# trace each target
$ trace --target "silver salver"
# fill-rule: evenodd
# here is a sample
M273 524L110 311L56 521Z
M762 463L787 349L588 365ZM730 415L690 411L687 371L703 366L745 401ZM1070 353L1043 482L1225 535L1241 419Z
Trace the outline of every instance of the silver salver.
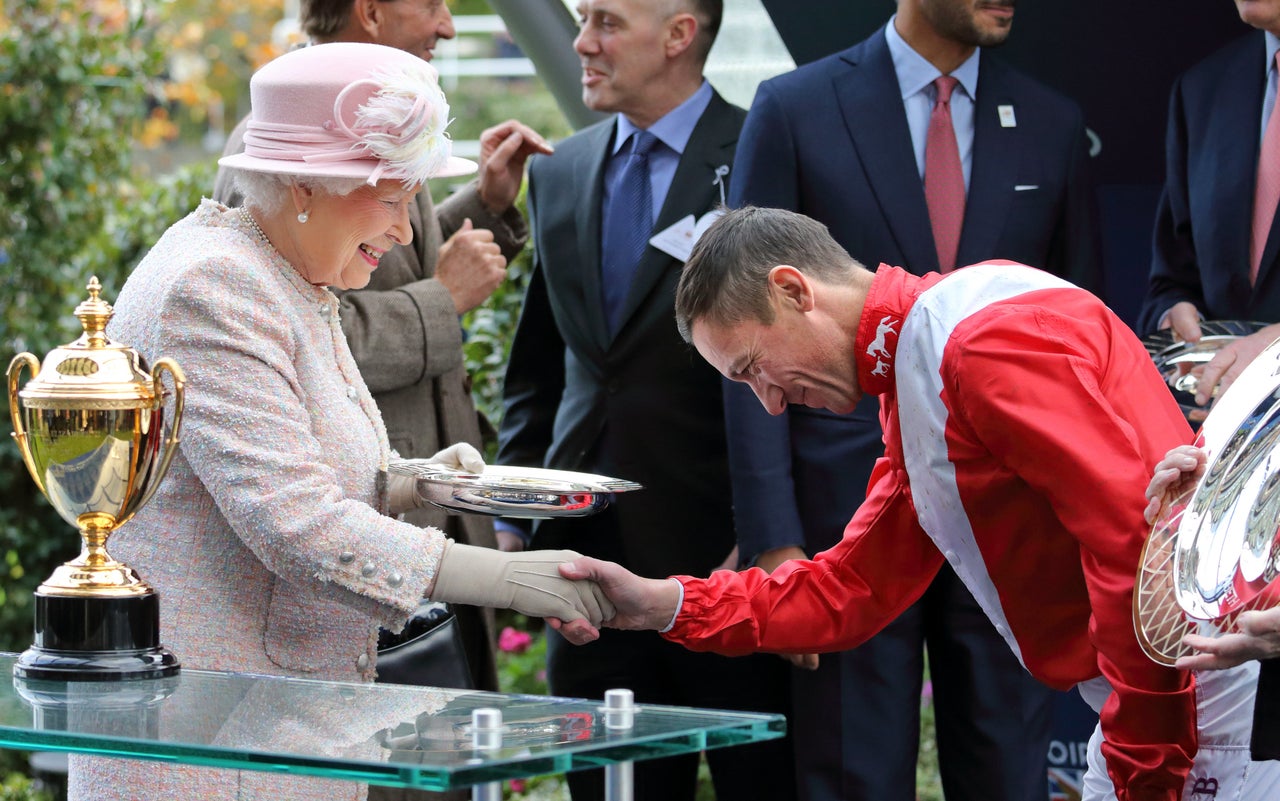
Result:
M418 459L392 461L388 466L389 473L416 477L420 495L433 504L447 510L519 518L552 518L589 516L606 508L617 494L642 489L636 482L594 474L550 469L487 465L482 473L473 473Z
M1210 636L1233 630L1236 618L1243 610L1274 607L1280 599L1275 580L1280 573L1280 341L1276 341L1255 358L1214 405L1200 429L1195 444L1207 453L1207 465L1190 486L1162 510L1146 542L1135 594L1134 611L1140 642L1154 660L1167 664L1190 652L1180 640L1191 629Z

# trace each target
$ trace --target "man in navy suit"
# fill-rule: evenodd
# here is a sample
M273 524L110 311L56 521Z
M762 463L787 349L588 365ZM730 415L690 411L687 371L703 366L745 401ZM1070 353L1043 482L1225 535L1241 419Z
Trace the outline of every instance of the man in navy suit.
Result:
M530 161L528 200L535 262L506 371L498 462L607 474L640 482L645 489L621 496L603 512L588 518L543 520L532 532L531 548L569 548L622 563L643 576L705 575L729 561L735 548L719 374L682 341L674 322L674 290L694 234L694 223L722 200L715 182L731 163L745 113L721 99L701 74L721 18L721 0L580 0L581 30L574 44L583 65L583 100L589 108L618 113L558 143L555 154ZM786 663L772 655L735 659L689 651L650 632L608 631L588 647L572 648L556 632L549 632L548 679L553 694L597 698L610 688L631 688L637 702L784 712L787 693ZM795 797L790 743L780 740L706 753L719 799L789 799ZM635 140L650 141L644 220L626 228L642 250L630 275L620 272L618 234L617 215ZM693 801L696 784L697 755L641 762L634 766L636 799ZM600 770L567 775L574 801L602 797ZM510 532L503 531L504 547L512 547Z
M1256 193L1260 155L1275 109L1278 83L1277 54L1280 50L1280 0L1235 0L1240 18L1256 29L1197 64L1176 80L1171 95L1166 143L1166 177L1155 225L1153 261L1148 292L1138 324L1140 334L1169 327L1187 342L1200 340L1200 320L1244 319L1273 323L1220 349L1204 367L1197 388L1196 402L1205 405L1228 387L1257 355L1280 335L1280 212L1273 215L1269 229L1257 232L1257 246L1253 246ZM1273 647L1216 662L1214 651L1239 645L1240 637L1197 641L1207 655L1182 660L1178 666L1201 668L1230 666L1245 658L1261 659L1251 750L1255 759L1280 759L1280 657ZM1280 609L1252 618L1262 643L1274 622L1280 621Z
M792 209L821 221L856 260L871 266L886 262L920 274L940 268L923 181L927 133L935 97L934 80L947 74L959 80L949 103L967 190L955 265L1002 257L1045 269L1095 292L1102 286L1084 123L1077 105L1002 64L981 48L1003 42L1013 21L1013 1L899 0L897 14L885 27L854 47L762 84L750 111L734 163L730 203ZM949 567L945 566L923 597L886 630L856 650L792 660L817 670L793 672L793 724L801 798L852 801L913 800L924 651L927 643L944 792L949 800L1046 799L1051 693L1025 672ZM850 416L794 406L770 418L747 389L731 384L725 390L738 539L743 556L770 571L787 559L816 554L835 544L863 498L873 463L882 450L877 401L866 398Z
M1280 0L1235 0L1242 20L1257 29L1208 57L1178 78L1171 93L1166 141L1166 175L1154 229L1153 258L1148 291L1137 325L1140 335L1169 327L1186 342L1200 341L1200 320L1245 320L1280 323L1280 215L1275 216L1268 232L1261 232L1259 253L1251 253L1256 181L1262 138L1275 104L1277 79L1276 54L1280 47ZM1272 325L1222 348L1204 368L1197 389L1197 402L1206 405L1217 391L1225 390L1253 358L1280 335L1280 325ZM1257 260L1256 280L1251 278L1252 261Z

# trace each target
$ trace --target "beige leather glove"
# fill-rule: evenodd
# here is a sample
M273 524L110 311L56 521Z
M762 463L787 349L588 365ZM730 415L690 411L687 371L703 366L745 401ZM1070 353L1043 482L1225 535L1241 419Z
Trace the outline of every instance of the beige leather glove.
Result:
M581 555L570 550L548 550L508 553L449 541L442 555L433 590L429 593L432 600L499 608L509 608L531 617L556 618L566 622L586 618L594 628L615 615L614 606L594 582L569 580L560 576L558 566Z
M415 477L389 473L387 477L388 507L390 515L397 515L415 508L420 508L427 504L417 491L417 481ZM430 463L441 464L455 469L475 473L482 473L485 468L484 459L478 450L466 442L460 442L441 450L424 461Z

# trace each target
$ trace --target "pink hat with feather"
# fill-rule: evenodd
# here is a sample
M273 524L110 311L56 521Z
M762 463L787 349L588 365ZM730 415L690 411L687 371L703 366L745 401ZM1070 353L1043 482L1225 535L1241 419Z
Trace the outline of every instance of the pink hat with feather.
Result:
M244 152L219 159L219 164L230 168L303 176L364 178L371 185L382 179L396 179L416 186L429 178L467 175L478 169L473 161L452 156L448 134L449 108L432 65L400 49L375 44L329 43L295 49L275 59L253 74L250 84L251 111L246 130Z

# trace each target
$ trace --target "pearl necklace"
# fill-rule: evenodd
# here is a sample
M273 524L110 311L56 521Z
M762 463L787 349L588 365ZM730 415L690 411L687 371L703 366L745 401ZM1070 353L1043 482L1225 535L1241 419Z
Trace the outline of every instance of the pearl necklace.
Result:
M256 220L251 214L246 207L241 206L239 210L241 215L244 220L264 243L271 247L271 242Z

